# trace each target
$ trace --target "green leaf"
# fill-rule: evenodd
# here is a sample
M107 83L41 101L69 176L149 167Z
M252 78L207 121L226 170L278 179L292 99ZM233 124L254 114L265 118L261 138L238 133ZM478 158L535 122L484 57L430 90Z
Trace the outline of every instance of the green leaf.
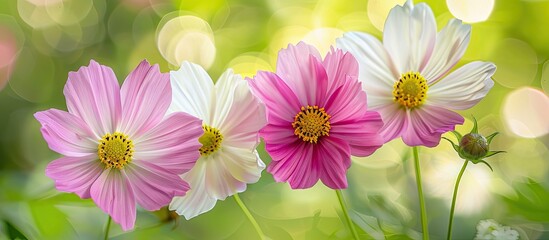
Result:
M478 133L478 126L476 118L473 116L472 115L474 125L471 131L471 133L479 134Z
M486 137L488 144L490 144L494 137L499 134L499 132L495 132L490 135Z
M549 222L549 199L549 190L539 183L530 179L524 183L518 183L513 186L517 193L517 198L505 197L502 196L511 214L519 215L531 221L544 222Z
M360 213L356 211L351 211L349 214L354 223L360 227L367 234L375 239L385 239L385 235L379 223L378 219L372 216L365 215Z
M27 240L28 238L16 228L11 224L7 221L4 221L5 225L7 230L8 236L10 239L18 239Z

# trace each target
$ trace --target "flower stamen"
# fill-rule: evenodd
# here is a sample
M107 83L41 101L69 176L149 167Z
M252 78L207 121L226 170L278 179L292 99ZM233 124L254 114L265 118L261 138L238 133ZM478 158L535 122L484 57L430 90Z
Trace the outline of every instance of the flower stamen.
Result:
M395 82L393 91L394 101L409 109L420 106L424 103L427 97L427 93L428 89L427 81L421 76L419 72L409 72L402 75L399 80Z
M133 154L134 148L133 142L129 139L127 135L117 132L111 134L109 133L105 134L99 142L98 149L98 154L100 161L104 164L106 168L114 168L121 169L130 162L131 162Z
M221 146L221 142L223 141L223 136L218 129L211 127L207 125L203 125L204 134L199 138L199 141L203 146L199 149L201 156L207 156L212 154L218 150Z
M301 107L301 111L297 113L291 126L294 128L294 135L296 135L305 142L316 143L318 142L319 137L325 136L329 136L329 132L331 128L329 119L332 117L327 113L326 113L324 108L320 108L317 106L309 106L305 107Z

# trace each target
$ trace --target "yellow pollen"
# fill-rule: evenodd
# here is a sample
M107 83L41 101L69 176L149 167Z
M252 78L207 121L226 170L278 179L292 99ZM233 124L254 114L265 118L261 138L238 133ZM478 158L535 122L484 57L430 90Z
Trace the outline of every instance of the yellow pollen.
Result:
M203 125L204 134L199 138L199 142L203 145L202 146L199 150L201 155L203 156L207 156L212 154L218 150L221 146L221 142L223 141L223 136L218 129L205 125Z
M424 103L427 97L427 93L428 89L427 81L421 76L419 72L409 72L402 75L399 80L395 82L393 91L394 101L410 109L415 107L420 106Z
M331 128L329 118L330 120L331 116L325 112L325 108L320 108L317 106L309 106L305 107L301 107L301 111L297 113L291 126L294 128L294 134L296 135L305 142L316 143L318 142L319 137L325 136L329 136L329 132Z
M104 163L106 168L113 168L122 169L126 165L132 160L134 146L132 142L127 135L117 132L111 134L109 133L105 134L99 142L98 149L98 155L101 162Z

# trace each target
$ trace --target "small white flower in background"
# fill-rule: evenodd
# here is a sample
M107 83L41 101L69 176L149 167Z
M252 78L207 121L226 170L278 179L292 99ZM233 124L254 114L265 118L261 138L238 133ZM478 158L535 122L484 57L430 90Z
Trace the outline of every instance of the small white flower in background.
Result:
M217 200L223 200L227 197L246 190L247 184L258 182L265 165L259 157L256 148L259 142L258 131L267 124L264 105L250 93L247 81L230 69L223 73L215 85L210 77L201 66L188 62L184 62L179 70L170 72L173 95L173 100L168 112L185 112L203 120L204 133L199 140L203 145L200 149L201 156L191 170L180 176L191 185L191 189L184 197L175 197L168 208L189 219L211 210L215 205Z
M492 219L482 220L478 223L477 228L477 235L475 236L475 240L497 239L498 240L515 240L519 239L519 235L517 231L512 229L508 226L503 226Z

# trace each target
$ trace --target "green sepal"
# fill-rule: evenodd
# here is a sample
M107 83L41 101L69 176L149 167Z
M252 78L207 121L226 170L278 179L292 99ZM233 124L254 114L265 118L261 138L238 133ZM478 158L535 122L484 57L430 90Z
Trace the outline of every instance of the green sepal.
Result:
M486 157L485 155L484 158L487 158L495 155L500 153L504 153L507 151L489 151L487 155L486 153Z
M471 131L469 132L472 133L478 134L478 126L476 118L473 116L472 115L474 125Z
M445 137L441 137L451 143L453 148L454 148L455 151L459 153L459 146L457 145L451 140Z
M459 144L459 140L460 142L463 136L459 133L460 132L455 131L451 131L456 137Z
M477 160L476 164L477 163L483 163L489 167L492 172L493 172L493 169L490 164L489 165L486 161L482 160Z
M490 144L494 137L499 134L499 132L495 132L490 135L486 137L486 141L487 139L488 144Z

